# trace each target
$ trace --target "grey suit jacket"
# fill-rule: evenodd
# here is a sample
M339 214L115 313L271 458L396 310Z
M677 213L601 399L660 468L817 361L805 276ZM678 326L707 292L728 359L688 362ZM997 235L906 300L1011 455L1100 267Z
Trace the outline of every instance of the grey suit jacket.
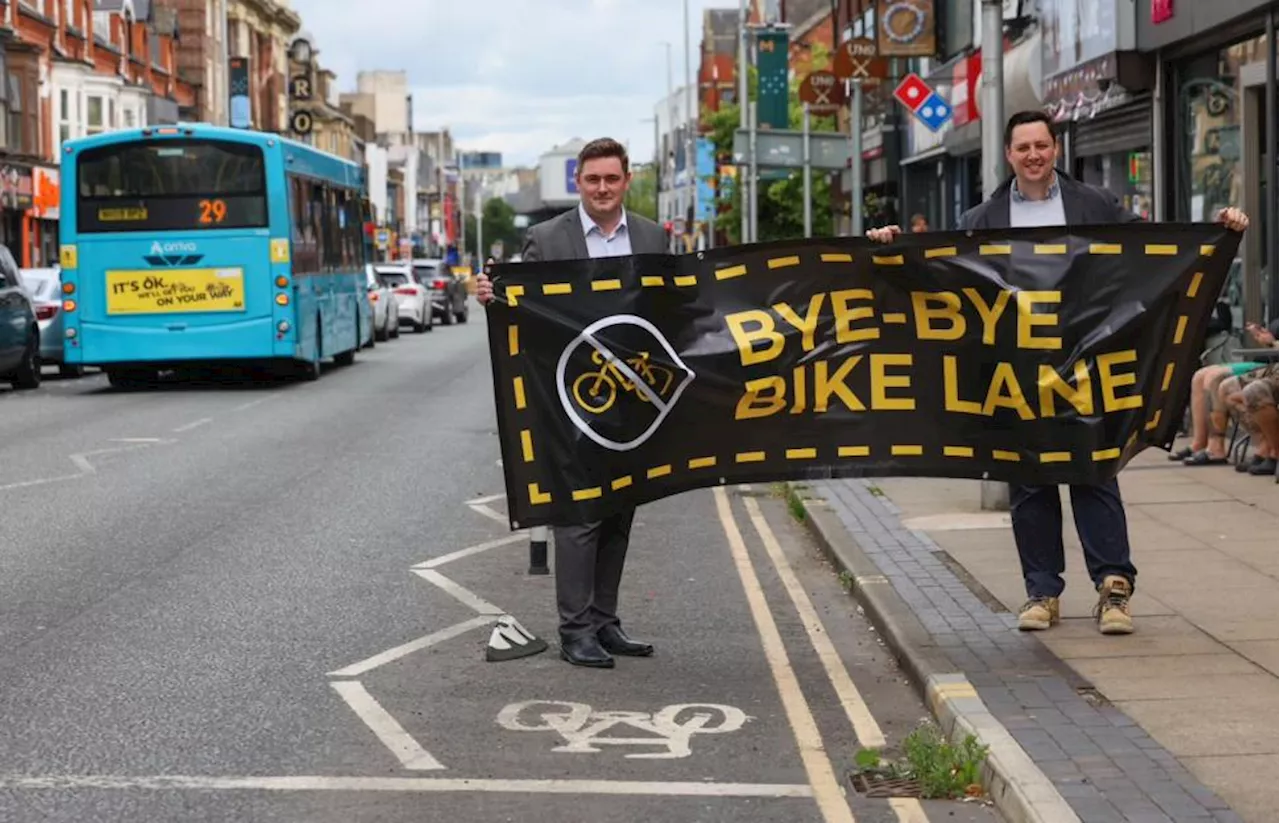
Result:
M583 259L589 258L579 210L576 206L571 210L529 228L522 251L522 262ZM659 254L668 252L665 231L657 223L629 211L626 216L632 254Z

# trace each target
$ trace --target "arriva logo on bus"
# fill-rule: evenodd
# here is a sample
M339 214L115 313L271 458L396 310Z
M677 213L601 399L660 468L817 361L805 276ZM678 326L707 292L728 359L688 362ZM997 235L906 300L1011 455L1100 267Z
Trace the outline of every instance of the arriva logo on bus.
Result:
M150 248L150 254L155 255L170 253L190 253L197 251L197 243L190 241L173 241L161 243L160 241L155 241Z

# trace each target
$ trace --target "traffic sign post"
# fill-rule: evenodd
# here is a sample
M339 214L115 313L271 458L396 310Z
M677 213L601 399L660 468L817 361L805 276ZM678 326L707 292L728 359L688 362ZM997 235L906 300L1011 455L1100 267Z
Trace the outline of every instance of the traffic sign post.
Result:
M848 81L850 108L849 167L851 172L850 195L851 233L855 237L863 234L863 220L862 191L863 185L862 146L863 85L877 85L889 76L889 60L879 56L876 40L863 37L849 40L842 43L836 53L833 66L836 77Z

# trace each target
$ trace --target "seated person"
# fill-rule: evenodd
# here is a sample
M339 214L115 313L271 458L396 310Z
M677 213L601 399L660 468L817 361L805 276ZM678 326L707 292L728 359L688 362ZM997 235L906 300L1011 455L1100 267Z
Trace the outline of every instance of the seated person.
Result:
M1226 398L1243 390L1242 377L1264 368L1265 363L1249 362L1204 366L1193 375L1191 397L1192 441L1189 446L1170 454L1170 460L1180 460L1189 466L1222 465L1228 461L1226 438L1229 408ZM1247 324L1246 329L1260 348L1276 346L1277 321L1273 321L1266 330L1255 324ZM1230 380L1238 381L1226 386Z

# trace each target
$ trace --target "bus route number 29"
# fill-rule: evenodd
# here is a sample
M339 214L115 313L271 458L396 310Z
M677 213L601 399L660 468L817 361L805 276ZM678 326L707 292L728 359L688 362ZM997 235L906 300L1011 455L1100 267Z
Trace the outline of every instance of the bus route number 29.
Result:
M227 208L225 201L220 199L201 199L198 204L200 211L199 221L201 225L221 224L224 220L226 216Z

